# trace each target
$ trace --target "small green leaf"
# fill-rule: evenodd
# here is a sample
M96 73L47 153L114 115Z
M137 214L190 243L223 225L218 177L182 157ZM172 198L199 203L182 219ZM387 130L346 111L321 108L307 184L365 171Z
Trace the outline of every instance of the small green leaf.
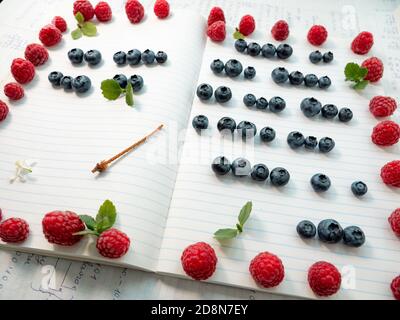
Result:
M91 216L85 215L79 215L80 219L85 223L86 227L90 230L94 230L96 226L96 221Z
M114 225L116 218L116 209L114 205L110 200L106 200L101 206L96 217L96 230L99 234L106 230L110 228Z
M369 83L369 81L367 80L363 80L361 81L356 83L353 87L354 89L359 90L363 90Z
M105 98L109 100L117 100L123 91L117 81L112 79L108 79L103 81L102 81L101 85L102 93Z
M71 32L71 37L72 35L73 40L76 40L82 37L82 33L80 29L81 28L78 28L76 29Z
M350 81L354 81L358 79L360 67L357 63L348 63L345 68L345 71L344 71L346 78L346 80Z
M236 229L219 229L214 233L214 237L218 240L225 240L232 239L236 237L238 233L238 230Z
M75 18L78 23L79 24L83 24L85 21L85 19L81 12L77 12L75 15Z
M133 91L132 84L129 82L126 88L126 94L125 98L127 105L132 107L134 104L133 95Z
M360 67L359 72L359 76L362 80L363 79L367 76L368 72L368 69L363 67Z
M238 219L240 225L242 228L248 219L252 210L252 203L253 202L249 201L243 207L240 212Z
M90 37L96 36L97 34L97 29L95 25L91 22L84 22L81 27L81 30L84 35Z
M236 30L233 34L233 38L237 40L240 39L244 39L245 37L237 28Z

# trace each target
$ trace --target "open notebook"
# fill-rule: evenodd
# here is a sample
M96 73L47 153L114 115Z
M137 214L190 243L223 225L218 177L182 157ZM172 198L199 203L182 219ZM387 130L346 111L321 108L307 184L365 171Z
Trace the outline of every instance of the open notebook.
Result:
M142 269L177 276L184 276L180 263L181 252L188 244L205 240L215 248L220 262L211 282L260 290L249 276L248 267L250 260L260 251L270 251L280 256L285 266L286 276L282 284L270 292L307 297L314 297L307 284L307 268L317 260L327 260L340 267L344 277L343 290L334 298L390 298L389 283L400 270L400 242L390 231L386 218L398 204L399 192L385 187L378 176L383 164L398 157L399 148L380 149L370 143L369 133L376 122L368 112L368 100L381 89L373 86L360 95L349 89L343 80L343 67L347 61L357 60L342 42L330 39L323 49L335 51L335 61L323 67L309 64L307 56L312 49L303 41L305 30L295 30L289 41L294 46L294 55L287 61L270 60L242 55L234 51L231 36L222 45L207 41L204 35L204 19L191 12L174 12L172 18L162 22L151 16L137 26L130 25L124 16L116 16L111 24L99 26L99 37L74 41L66 35L61 46L51 50L51 61L38 71L37 78L29 85L24 102L11 105L11 115L0 127L0 205L5 215L22 217L30 223L31 233L29 240L18 246L0 244L5 248ZM48 244L41 231L41 219L45 213L58 209L94 215L104 199L113 200L119 215L117 226L129 235L133 243L128 254L120 260L106 260L97 253L93 239L88 238L70 249ZM248 179L217 178L210 169L210 162L221 154L232 160L242 155L254 163L264 163L271 169L278 166L286 167L291 175L291 182L282 189L252 182ZM316 224L324 218L334 218L344 226L355 225L362 227L367 236L367 243L359 249L349 249L340 244L327 246L316 240L304 241L297 236L295 227L300 220L309 219ZM259 130L268 125L277 130L277 139L267 147L256 138L254 146L222 138L216 128L217 121L224 116L232 116L236 121L247 120L254 122ZM145 81L145 89L135 97L136 108L126 107L123 100L108 102L100 94L100 82L117 73L142 75ZM276 86L270 79L271 70L278 66L331 77L334 85L327 91ZM322 102L351 107L355 114L355 119L348 124L304 118L299 108L300 100L313 95ZM163 50L170 56L166 66L117 68L111 59L114 52L133 48ZM93 89L86 98L78 98L73 94L51 88L46 75L54 69L72 75L87 74L93 81ZM329 155L291 150L286 144L286 135L294 130L319 137L329 136L335 139L337 146ZM257 77L251 81L214 76L208 66L215 57L224 61L237 57L245 66L252 65L257 69ZM96 177L90 171L97 162L113 155L154 129L162 122L167 127L147 143L121 160L102 176ZM240 209L247 200L253 201L253 211L243 234L233 241L222 244L212 238L216 229L233 226ZM249 92L268 98L279 95L287 101L287 109L280 115L246 109L241 98ZM212 103L200 103L194 93L198 83L209 82L214 88L225 84L232 89L233 99L224 106ZM100 49L104 58L100 67L72 67L65 53L74 46L85 50ZM38 161L33 173L26 183L8 183L14 172L14 161L33 158ZM319 171L330 175L333 185L329 192L321 196L312 191L309 182L310 177ZM207 115L210 121L210 128L200 137L191 126L191 119L198 114ZM369 185L369 193L362 199L355 198L350 191L350 183L360 178ZM0 65L0 85L10 81L9 63L15 52L5 50L5 56ZM254 35L253 40L263 43L271 40L260 32Z

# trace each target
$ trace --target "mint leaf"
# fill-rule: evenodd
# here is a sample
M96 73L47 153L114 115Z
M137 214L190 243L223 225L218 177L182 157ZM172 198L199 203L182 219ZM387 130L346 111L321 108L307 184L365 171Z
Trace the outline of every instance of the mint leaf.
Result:
M360 67L359 70L359 75L360 79L364 79L367 75L368 73L368 69L363 67Z
M102 93L105 98L109 100L117 100L123 91L117 81L112 79L109 79L107 80L102 81L101 85Z
M116 218L116 209L114 205L110 200L106 200L101 206L96 217L96 229L98 233L101 233L106 230L110 228L114 225Z
M358 79L360 66L358 64L354 63L348 63L345 68L345 70L344 72L346 77L346 81L354 81Z
M71 32L71 37L72 35L73 40L76 40L82 37L82 33L80 29L81 28L78 28L76 29Z
M96 221L91 216L85 215L79 215L80 219L85 223L86 227L90 230L95 230L96 226Z
M361 81L356 83L353 87L354 89L359 90L363 90L369 83L369 81L367 80L363 80Z
M253 202L249 201L243 207L240 212L238 219L240 225L242 228L248 219L252 210L252 203Z
M245 37L237 28L236 30L233 34L233 38L237 40L240 39L244 39Z
M126 94L125 98L127 105L132 107L134 104L133 95L133 91L132 84L129 82L126 88Z
M92 37L97 35L97 29L95 25L91 22L84 22L80 28L82 32L85 36Z
M238 233L238 230L236 229L219 229L214 233L214 237L218 240L225 240L232 239L236 237Z
M75 18L78 23L79 24L83 24L85 21L85 19L81 12L77 12L75 16Z

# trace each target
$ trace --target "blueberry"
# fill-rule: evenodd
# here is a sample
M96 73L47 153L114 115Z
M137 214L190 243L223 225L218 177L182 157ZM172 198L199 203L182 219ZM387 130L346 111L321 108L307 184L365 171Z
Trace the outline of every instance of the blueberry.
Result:
M249 161L247 159L243 158L238 158L233 161L231 166L233 174L236 176L241 177L247 176L250 174L251 170L251 165Z
M260 97L260 98L256 100L256 107L257 109L261 109L262 110L267 108L268 106L268 102L264 97Z
M322 117L329 119L331 119L335 118L338 113L338 109L335 105L331 104L327 104L322 107L321 112Z
M319 239L324 242L329 243L337 243L343 239L343 230L339 223L335 220L331 219L326 219L319 222L317 230Z
M243 39L239 39L237 40L236 40L234 45L236 50L239 52L243 53L247 48L247 42Z
M243 139L251 138L255 136L257 132L257 129L254 123L247 121L241 121L237 126L238 133L241 135Z
M314 51L309 54L309 59L311 62L315 64L320 62L323 58L323 57L322 53L318 50Z
M127 84L128 84L128 80L126 76L122 74L118 74L113 77L113 78L116 82L117 81L121 88L126 88Z
M283 67L279 67L277 68L276 68L272 71L271 76L274 82L278 84L285 83L289 78L289 74L287 70Z
M72 84L73 78L70 76L65 76L61 78L60 85L66 90L71 90L72 88Z
M264 45L263 46L261 50L261 54L262 52L263 57L268 58L273 58L275 56L276 52L276 47L272 44L269 43Z
M244 71L244 78L249 79L253 79L255 77L256 73L256 71L254 67L248 66L250 67L247 67Z
M315 87L318 83L318 77L314 74L307 74L304 78L304 83L306 87Z
M70 61L74 64L80 64L83 62L84 52L80 49L76 48L71 50L68 52L68 57Z
M316 234L316 228L314 224L310 221L306 220L302 220L297 226L296 229L298 234L303 238L314 238Z
M265 127L261 129L260 134L260 139L264 142L270 142L274 140L276 136L276 133L274 129L269 127Z
M264 181L268 178L269 174L269 169L263 164L257 164L255 165L254 165L251 172L251 176L253 180L258 181Z
M306 136L305 142L304 144L306 149L310 150L314 150L317 147L318 143L317 138L313 136L308 136L307 138Z
M137 65L140 63L141 59L142 52L137 49L133 49L133 50L128 51L126 59L128 64L131 65Z
M168 58L167 54L163 51L158 51L155 57L157 62L157 63L162 64L166 62Z
M211 85L205 83L198 85L197 91L196 93L200 100L208 100L212 97L213 93L213 89Z
M133 75L129 78L129 82L130 82L132 86L133 92L137 92L141 90L143 87L144 83L143 78L139 75Z
M153 51L149 49L147 49L142 53L141 58L144 64L150 64L154 63L155 59L155 55Z
M340 109L338 117L341 122L348 122L352 120L353 116L353 112L348 108L343 108L341 109Z
M63 78L63 74L62 73L57 71L53 71L48 75L48 79L51 84L55 86L60 86L61 80Z
M303 74L299 71L293 71L295 72L291 72L289 76L289 80L292 85L301 85L303 83L304 79L304 78Z
M319 173L314 175L313 175L310 181L311 183L312 188L317 192L325 192L330 188L331 184L330 178L324 174Z
M227 61L224 68L225 68L225 73L230 77L235 77L239 76L242 72L243 71L243 67L241 63L237 60L235 59L231 59Z
M364 182L360 181L356 181L352 183L351 188L352 191L355 196L362 196L366 194L368 190L368 188L366 184Z
M297 131L293 131L288 134L287 141L288 145L293 149L297 149L303 146L305 142L305 138L304 138L303 134Z
M333 53L330 51L325 53L324 52L323 58L323 62L326 63L331 63L329 62L333 61L334 57Z
M286 107L286 103L284 99L280 97L276 96L277 97L272 97L269 102L269 108L271 112L276 113L282 112L285 108Z
M229 117L224 117L220 119L217 124L217 128L220 132L228 130L232 133L233 133L236 128L236 124L235 120Z
M328 76L324 76L320 78L319 77L318 84L319 88L324 89L326 89L330 87L331 85L331 81L329 77Z
M254 42L252 42L248 44L247 49L247 53L251 56L258 56L260 54L261 50L261 48L259 44Z
M255 105L256 104L256 100L257 100L255 96L252 94L246 94L243 98L243 102L247 107L251 107Z
M115 53L113 57L114 62L118 65L122 65L126 64L126 53L122 51L118 51L120 52Z
M84 75L82 75L77 77L73 80L72 85L73 89L78 93L84 93L88 91L91 87L91 82L90 78Z
M84 54L84 58L86 62L90 65L94 66L99 64L101 62L102 58L102 57L101 53L97 50L89 50Z
M228 101L232 98L232 93L230 88L225 86L221 86L216 89L214 94L217 102L222 103L224 103Z
M271 171L270 176L271 184L275 186L280 187L285 185L289 182L290 178L290 176L289 172L285 169L281 167L276 167L278 168L275 168Z
M226 157L222 156L221 156L219 157L218 157L213 161L211 166L214 173L218 175L224 175L228 173L231 169L231 165L229 161Z
M214 59L210 65L211 70L216 74L220 74L224 69L225 66L223 62L219 59Z
M192 121L192 124L194 128L200 130L205 129L209 128L208 127L209 122L207 117L203 115L198 115L194 117Z
M324 153L328 153L329 152L335 147L335 143L333 139L328 137L323 137L325 138L321 138L318 145L320 152Z
M276 51L277 57L281 59L287 59L292 55L293 51L292 47L290 45L286 44L281 44L277 47Z
M310 98L305 98L301 103L300 107L304 115L309 118L313 117L320 113L322 106L320 102L316 99L312 97Z
M365 242L365 235L361 228L360 228L356 226L349 226L344 229L343 234L343 241L345 245L353 247L358 247L362 246Z

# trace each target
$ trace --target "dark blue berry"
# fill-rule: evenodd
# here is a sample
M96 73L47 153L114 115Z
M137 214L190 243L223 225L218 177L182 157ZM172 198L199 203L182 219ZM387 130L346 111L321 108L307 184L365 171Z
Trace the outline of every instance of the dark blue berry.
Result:
M86 52L84 56L85 61L90 65L94 66L99 64L101 62L102 58L102 57L101 53L97 50L90 50Z
M339 111L339 115L338 116L340 121L343 122L348 122L352 120L353 116L353 112L348 108L343 108Z
M207 117L203 115L198 115L193 118L192 123L193 127L198 130L203 130L208 128L208 126L209 122Z
M222 103L228 102L232 97L232 93L230 88L225 86L221 86L216 89L214 94L217 102Z
M118 65L122 65L126 64L126 53L122 51L120 51L118 52L113 55L113 59L116 64Z
M243 67L241 63L237 60L235 59L231 59L227 61L224 68L225 68L225 73L230 77L235 77L239 76L242 72L243 71Z
M255 165L254 165L251 172L251 176L253 180L258 181L264 181L268 178L269 174L269 169L263 164L257 164Z
M307 138L306 136L305 142L304 144L306 149L310 150L314 150L317 146L318 145L318 141L316 137L312 136L308 136Z
M328 76L324 76L322 77L318 80L318 84L319 88L324 89L326 89L330 87L331 85L331 81L329 77Z
M303 146L305 142L305 138L304 138L303 134L297 131L293 131L288 134L287 141L288 145L293 149L297 149Z
M304 78L303 74L299 71L293 71L295 72L291 72L289 76L289 80L292 85L301 85L303 83L304 79Z
M272 97L269 102L269 108L271 112L276 113L282 112L285 108L286 107L286 103L284 99L280 97L276 96L277 97Z
M153 51L149 49L147 49L142 53L141 58L144 64L150 64L154 63L155 59L155 55Z
M278 84L285 83L289 78L289 74L287 70L283 67L279 67L277 68L276 68L272 71L271 76L274 82Z
M196 93L200 100L208 100L212 97L213 93L213 89L211 85L205 83L198 85L197 91Z
M141 90L143 87L144 83L143 78L139 75L133 75L129 78L129 82L130 82L132 86L133 92L137 92Z
M331 184L330 178L327 175L319 173L314 175L313 175L310 181L311 183L312 188L317 192L325 192L330 188Z
M247 49L247 53L251 56L258 56L260 54L261 50L261 48L259 44L254 42L252 42L248 44Z
M316 234L316 228L314 224L310 221L306 220L302 220L297 226L296 229L298 234L303 238L314 238Z
M72 85L73 89L78 93L84 93L88 91L91 87L91 82L90 78L84 75L82 75L77 77L73 80Z
M319 239L324 242L329 243L337 243L343 239L343 230L339 223L335 220L331 219L326 219L319 222L317 230Z
M247 121L241 121L237 126L238 133L241 135L243 139L251 138L255 136L257 132L257 129L254 123Z
M70 76L65 76L61 79L60 84L65 90L71 90L72 88L72 84L73 78Z
M231 169L231 165L229 161L226 157L222 156L218 157L213 161L211 166L214 173L218 175L226 175Z
M247 159L243 158L238 158L233 161L231 166L233 174L236 176L241 177L248 176L250 173L252 168L250 163Z
M128 51L127 55L126 60L129 65L138 65L141 61L141 57L142 53L138 49L135 49Z
M219 74L224 70L225 66L223 62L219 59L214 59L210 65L211 70L216 74Z
M256 71L254 67L248 66L250 67L245 68L244 73L244 78L249 79L253 79L256 75Z
M117 81L121 88L126 88L127 84L128 84L128 80L126 76L122 74L118 74L113 77L113 78L116 82Z
M365 235L361 228L360 228L356 226L349 226L344 229L343 234L343 241L345 245L353 247L358 247L362 246L365 242Z
M166 62L168 58L167 54L163 51L158 51L155 57L157 62L157 63L162 64Z
M285 185L289 182L290 178L290 176L289 172L285 169L281 167L276 167L278 168L275 168L271 171L270 176L271 184L275 186L280 187Z
M235 120L229 117L224 117L220 119L217 124L217 128L220 132L228 130L232 133L233 133L236 128L236 124Z
M243 53L247 48L247 42L243 39L239 39L235 41L235 45L234 45L236 50L239 52Z
M264 97L260 97L260 98L256 100L256 107L257 109L261 109L262 110L267 108L268 106L268 102Z
M322 117L329 119L331 119L335 118L338 113L338 109L335 105L331 104L327 104L322 107L321 112Z
M323 58L323 57L322 53L318 50L315 51L310 53L309 55L309 59L311 62L315 64L321 62L321 61Z
M84 52L81 49L75 48L68 52L68 57L70 61L74 64L81 64L83 61L84 56Z
M300 106L302 111L305 116L310 118L315 116L320 113L322 106L320 102L316 99L312 97L310 98L306 98L301 102L301 106Z
M255 105L256 103L256 99L257 101L256 97L252 94L246 94L243 99L243 102L247 107L251 107Z
M292 55L293 51L292 47L290 45L286 44L280 44L276 49L276 53L278 58L283 59L287 59Z
M63 78L63 74L62 73L57 71L53 71L48 75L48 79L51 84L55 86L60 86L61 80Z
M360 181L356 181L352 183L351 188L352 191L355 196L362 196L366 194L368 190L368 188L366 184L364 182Z
M261 129L260 134L260 139L264 142L270 142L274 140L276 136L276 133L274 129L269 127L265 127Z
M318 83L318 77L314 74L307 74L304 78L304 83L306 87L315 87Z
M276 47L272 44L269 43L264 45L263 46L261 50L261 54L262 52L263 57L268 58L273 58L275 56L276 52Z
M333 53L330 51L325 53L324 52L323 58L323 62L326 63L331 63L329 62L333 61L334 57Z
M329 152L335 147L335 143L333 139L328 137L323 137L325 138L321 138L318 145L320 152L324 153L328 153Z

